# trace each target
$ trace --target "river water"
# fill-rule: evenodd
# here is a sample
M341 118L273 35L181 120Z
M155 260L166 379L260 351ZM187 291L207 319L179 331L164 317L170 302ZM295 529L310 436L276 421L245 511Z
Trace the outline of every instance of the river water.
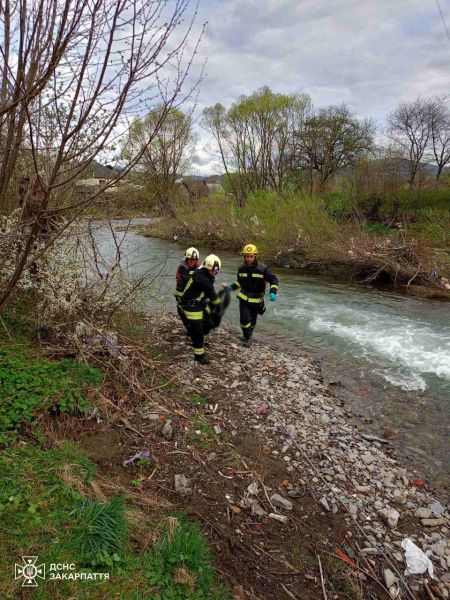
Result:
M385 429L400 430L399 436L393 442L403 454L419 468L419 472L443 485L448 485L450 470L449 442L450 424L450 304L400 295L387 291L284 269L273 269L280 281L279 294L276 303L267 302L267 312L259 321L255 336L268 339L295 352L312 354L320 360L326 381L331 382L337 395L343 398L360 413L363 422L379 434ZM148 271L148 281L153 281L147 299L147 307L153 310L169 309L175 312L173 293L176 269L185 249L175 242L143 237L133 231L115 233L120 241L121 263L133 276L141 276ZM232 253L219 251L223 267L217 278L218 283L235 281L236 271L241 259ZM104 257L111 262L116 258L116 248L110 230L100 227L95 234ZM238 327L238 302L233 299L225 317L225 323ZM198 247L202 259L211 252L208 248ZM122 226L129 222L115 221L115 227ZM133 224L142 224L145 220L134 219Z

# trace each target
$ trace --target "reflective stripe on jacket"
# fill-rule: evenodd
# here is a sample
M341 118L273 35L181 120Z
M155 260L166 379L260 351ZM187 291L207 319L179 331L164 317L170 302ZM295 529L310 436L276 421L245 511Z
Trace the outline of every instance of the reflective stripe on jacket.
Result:
M181 297L181 306L188 309L192 307L204 309L206 305L206 300L209 299L212 305L220 304L220 300L214 288L214 278L205 267L201 267L191 276L185 287Z
M177 282L174 294L177 297L181 297L184 290L189 280L197 269L200 263L197 261L195 267L189 267L186 259L180 263L177 270L176 279Z
M251 303L258 303L264 297L267 283L270 285L270 293L277 293L278 287L278 280L276 276L270 272L267 266L263 263L259 263L255 260L254 264L249 266L244 263L238 270L236 282L232 286L234 290L239 290L237 296L242 300Z

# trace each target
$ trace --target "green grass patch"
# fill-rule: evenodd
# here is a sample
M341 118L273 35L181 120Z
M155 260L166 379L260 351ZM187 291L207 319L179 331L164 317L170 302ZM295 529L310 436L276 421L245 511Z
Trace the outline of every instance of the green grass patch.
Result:
M19 423L24 420L31 422L37 409L44 408L51 408L64 412L85 412L89 409L89 405L83 393L89 386L98 386L101 382L101 373L91 367L68 360L63 360L57 363L46 361L31 356L31 347L16 345L7 346L3 344L0 348L0 394L3 400L0 406L0 429L7 430L16 428Z
M86 395L88 388L100 386L102 379L101 372L84 364L65 359L59 362L52 362L40 359L28 344L10 343L3 342L0 346L0 396L2 400L0 404L0 443L11 442L24 423L32 426L39 411L50 410L74 414L88 412L90 408Z
M157 544L153 551L146 559L146 576L151 584L156 588L157 592L153 597L157 600L181 600L186 599L197 600L210 599L223 600L231 598L225 587L214 583L214 572L211 562L212 558L205 538L196 525L190 522L182 515L176 515L176 519L172 523L172 527L165 526L164 534Z
M362 229L366 229L371 232L375 233L379 235L385 235L390 233L392 229L388 226L384 225L381 223L370 223L364 228Z
M186 440L188 444L194 446L200 450L207 450L211 448L211 444L216 435L213 428L204 416L204 411L200 410L190 423L190 428L186 436Z
M199 405L204 406L206 403L206 399L200 396L196 395L188 398L191 403L195 405Z

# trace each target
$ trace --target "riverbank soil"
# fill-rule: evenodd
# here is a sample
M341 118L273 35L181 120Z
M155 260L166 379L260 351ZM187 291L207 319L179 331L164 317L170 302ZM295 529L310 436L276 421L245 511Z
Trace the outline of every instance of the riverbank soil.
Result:
M226 327L214 332L207 351L212 363L206 367L196 364L181 322L173 315L151 313L123 323L116 344L96 351L80 339L78 351L87 364L94 366L103 383L93 391L91 409L77 415L44 409L39 413L33 426L26 426L2 457L7 476L1 498L10 520L0 535L3 558L0 562L0 576L5 576L5 598L63 599L88 596L96 600L118 597L128 600L183 598L228 600L279 600L416 598L421 600L450 597L450 514L447 497L397 458L391 441L367 434L347 403L325 387L319 367L308 358L257 340L250 350L240 347L236 333ZM41 560L79 560L72 547L83 531L72 508L106 511L114 509L117 494L125 499L133 526L128 550L117 558L119 571L108 562L101 562L96 570L112 571L110 580L92 588L60 587L53 581L30 593L13 580L9 568L22 554L39 555ZM205 568L200 567L198 532L194 549L188 523L193 524L208 538L214 570L230 590L202 595L199 588ZM404 545L407 538L430 557L435 574L404 575L406 566ZM165 563L157 545L187 518L183 547L173 545ZM61 357L65 349L43 345L41 354ZM99 549L102 561L117 560L107 552ZM161 522L170 532L161 538ZM49 375L47 362L40 367ZM25 474L18 478L19 465Z
M101 473L101 480L126 486L136 476L133 465L123 467L122 461L146 449L150 455L149 473L141 477L138 492L186 511L189 518L203 526L213 548L216 568L232 589L234 598L278 599L327 597L332 598L421 598L448 598L450 589L449 509L444 498L407 465L398 462L389 440L373 438L353 423L352 409L324 387L320 372L310 361L256 342L250 350L241 348L234 333L227 329L215 332L207 353L213 362L206 367L195 364L183 328L174 315L147 315L138 335L155 364L166 375L154 385L158 400L128 407L126 399L117 404L124 416L92 425L74 436ZM405 576L405 537L430 555L436 578L431 580L429 574ZM124 345L123 352L129 354L131 346Z

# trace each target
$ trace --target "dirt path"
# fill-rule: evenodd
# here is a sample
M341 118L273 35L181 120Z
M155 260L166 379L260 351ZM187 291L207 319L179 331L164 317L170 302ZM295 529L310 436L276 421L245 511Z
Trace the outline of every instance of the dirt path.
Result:
M308 360L257 342L250 351L240 348L234 333L227 329L215 333L208 352L213 362L207 368L195 364L182 327L173 315L149 315L143 328L142 339L148 338L152 354L163 363L168 380L158 386L160 411L151 404L130 410L126 422L116 421L113 429L103 422L85 432L80 441L105 478L129 485L134 478L141 477L135 493L187 511L190 517L203 525L211 541L218 570L233 589L235 598L279 599L342 598L390 598L386 588L390 586L391 597L427 598L422 576L402 577L406 566L402 540L408 537L430 554L437 578L431 584L436 598L448 598L450 587L450 549L448 531L450 514L442 497L438 503L432 489L418 479L417 474L398 464L388 440L370 439L352 421L351 408L326 390L316 366ZM123 467L122 461L147 448L150 452L150 473L143 473L133 466Z

